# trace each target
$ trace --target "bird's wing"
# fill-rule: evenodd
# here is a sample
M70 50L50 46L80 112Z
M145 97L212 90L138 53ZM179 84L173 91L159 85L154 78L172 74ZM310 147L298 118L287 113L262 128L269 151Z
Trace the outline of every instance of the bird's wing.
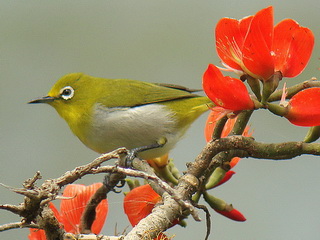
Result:
M138 81L134 80L120 79L112 79L113 83L108 85L110 94L105 95L103 102L108 102L108 107L131 107L153 103L162 102L179 99L197 97L200 96L192 93L197 90L188 89L184 87L176 85L164 84L157 84Z
M180 90L191 93L196 92L204 91L201 89L191 89L184 86L172 84L162 83L155 83L155 85L158 85L164 87Z

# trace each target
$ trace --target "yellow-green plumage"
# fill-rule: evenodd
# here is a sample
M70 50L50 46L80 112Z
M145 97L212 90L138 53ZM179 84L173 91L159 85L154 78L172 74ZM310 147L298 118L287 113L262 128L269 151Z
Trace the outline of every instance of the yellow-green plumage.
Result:
M168 141L163 148L150 150L140 154L141 157L146 158L158 157L168 152L183 135L193 121L208 109L208 105L211 104L209 99L205 97L199 96L181 87L168 85L155 84L132 80L122 79L106 79L93 77L80 73L73 73L65 76L58 80L49 92L47 97L37 99L29 103L47 103L54 107L62 118L64 118L75 135L88 147L100 153L108 152L120 147L125 147L129 149L148 145L156 143L161 138L166 138Z

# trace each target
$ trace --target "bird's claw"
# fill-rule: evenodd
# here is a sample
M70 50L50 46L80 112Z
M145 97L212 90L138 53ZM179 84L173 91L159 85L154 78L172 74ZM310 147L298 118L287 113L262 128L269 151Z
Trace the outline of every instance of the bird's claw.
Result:
M138 155L141 152L147 151L148 150L162 147L166 144L167 140L166 138L161 138L155 143L150 145L138 147L130 150L129 151L125 159L125 167L129 167L128 168L132 167L132 163L135 158L139 158Z
M107 174L106 175L103 182L104 185L108 191L111 191L115 193L121 193L121 190L117 190L114 188L120 188L124 187L125 183L125 180L123 179L119 181L116 185L112 184L110 184L110 179L111 173Z

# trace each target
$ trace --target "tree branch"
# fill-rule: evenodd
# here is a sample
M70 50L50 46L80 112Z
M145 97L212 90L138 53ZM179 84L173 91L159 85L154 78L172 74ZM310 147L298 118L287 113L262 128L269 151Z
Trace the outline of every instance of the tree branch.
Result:
M61 187L67 184L72 183L78 179L88 174L109 173L115 177L111 185L115 185L125 176L137 177L149 180L154 189L163 197L163 204L160 204L154 208L153 212L144 219L140 221L124 239L146 239L155 238L159 233L164 231L171 226L174 220L185 217L190 214L197 220L199 220L196 210L190 201L192 195L198 190L208 168L214 168L221 165L221 162L228 161L232 156L279 160L288 159L304 154L320 155L320 143L314 143L294 142L276 143L264 143L256 142L253 138L240 136L237 135L213 140L209 142L197 157L193 163L188 164L187 173L180 178L177 186L173 188L154 174L152 168L144 161L133 159L133 165L137 170L129 169L118 166L101 166L102 163L111 159L116 158L121 163L121 155L128 152L124 149L119 149L113 152L102 155L87 165L80 166L58 178L51 180L47 180L38 188L34 185L36 181L41 178L39 173L25 183L25 189L20 189L8 188L18 193L26 196L23 204L18 206L10 205L1 205L0 208L10 211L24 217L24 221L20 224L14 223L1 226L0 230L12 229L16 227L27 226L38 227L46 230L48 239L61 239L64 234L47 203L56 197ZM218 158L223 155L228 158ZM110 191L111 187L105 191ZM218 163L215 159L219 159Z
M291 87L287 88L287 94L286 99L290 99L290 98L301 90L313 87L320 87L320 81L317 81L317 79L315 77L311 78L311 79L295 85ZM282 89L278 89L280 90L277 90L273 93L271 95L268 99L268 102L279 101L281 100L282 93Z
M22 222L14 222L16 223L11 223L5 224L0 226L0 232L7 230L13 229L28 228L38 228L40 227L36 224L29 224Z

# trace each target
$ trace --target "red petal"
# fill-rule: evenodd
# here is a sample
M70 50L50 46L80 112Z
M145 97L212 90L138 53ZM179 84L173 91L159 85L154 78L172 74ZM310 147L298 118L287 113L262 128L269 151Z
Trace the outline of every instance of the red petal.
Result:
M161 196L160 196L152 189L150 185L144 185L137 187L132 190L125 196L124 201L124 210L132 226L134 226L138 224L140 220L144 218L151 213L152 210L156 203L157 203L161 200Z
M205 138L208 143L212 138L212 134L214 130L216 123L216 118L215 120L216 113L213 111L211 111L208 116L207 120L206 121L204 132Z
M242 18L239 22L240 33L241 33L243 40L242 40L243 42L245 38L249 29L251 23L254 16L249 16ZM242 41L242 45L243 47L243 43Z
M96 183L86 187L85 185L73 184L68 185L65 189L63 195L65 197L71 197L71 199L62 200L60 208L62 217L64 218L64 227L67 232L75 233L79 233L79 229L81 217L86 207L88 202L93 195L102 184L103 183ZM93 233L98 234L101 230L105 221L107 215L108 209L107 200L102 200L96 209L96 218L93 224L91 229Z
M245 85L241 80L229 77L224 77L218 68L212 64L209 64L208 68L205 72L203 78L203 88L208 97L217 105L221 107L235 111L243 110L254 109L254 103L250 97Z
M63 193L63 197L70 197L71 199L62 200L61 203L60 208L61 214L64 218L64 228L66 232L77 233L79 233L79 229L80 221L83 211L85 207L85 203L82 207L82 202L79 197L80 193L85 189L85 185L73 184L71 184L66 186Z
M217 53L222 61L227 65L233 69L242 70L240 65L241 61L241 50L243 45L244 35L240 30L240 23L238 20L229 18L222 18L218 23L215 29L216 43L216 47Z
M274 71L274 65L273 58L271 55L271 48L273 36L273 7L269 7L259 11L253 18L246 37L243 48L242 52L243 56L242 60L244 65L244 71L255 78L259 78L263 80L267 80L273 75Z
M207 142L211 140L214 129L216 126L217 121L218 121L223 117L224 117L226 113L225 109L224 109L220 107L213 107L210 112L206 121L205 129L204 134L205 132L205 138ZM229 118L226 123L222 132L221 137L227 137L230 133L233 128L235 123L237 119L237 117L233 118ZM249 133L250 128L247 125L242 135L244 136L248 136L248 137L252 135L252 133Z
M229 135L233 128L236 122L237 118L238 117L233 117L235 118L230 118L228 119L226 124L225 125L221 135L221 137L227 137Z
M226 211L216 210L215 208L215 211L224 216L230 219L237 221L246 221L246 219L243 214L236 209L234 209L230 211Z
M217 122L218 121L223 117L226 115L226 111L224 108L218 107L216 106L211 109L212 111L210 112L206 121L206 123L204 131L206 141L208 142L212 139L212 135Z
M275 70L277 71L281 71L284 76L287 72L287 60L290 56L290 51L293 33L299 27L298 23L293 20L289 19L285 19L277 24L274 29L274 39L273 43L272 50L274 53Z
M46 240L46 238L45 231L40 229L38 229L30 228L30 234L28 236L29 240Z
M288 113L285 117L293 124L300 126L320 126L320 88L316 87L315 88L311 88L303 90L294 95L289 102L288 109L289 109Z
M298 75L303 71L307 64L311 56L314 44L314 36L311 30L307 28L303 28L301 27L295 31L293 35L293 38L291 50L292 57L289 59L292 61L288 61L288 65L291 65L290 69L286 71L286 77L294 77Z
M275 64L275 70L280 70L285 77L294 77L301 73L306 66L310 58L314 44L314 37L312 32L307 28L301 27L298 23L291 19L285 19L276 25L274 31L274 41L272 49L275 54L274 58Z

